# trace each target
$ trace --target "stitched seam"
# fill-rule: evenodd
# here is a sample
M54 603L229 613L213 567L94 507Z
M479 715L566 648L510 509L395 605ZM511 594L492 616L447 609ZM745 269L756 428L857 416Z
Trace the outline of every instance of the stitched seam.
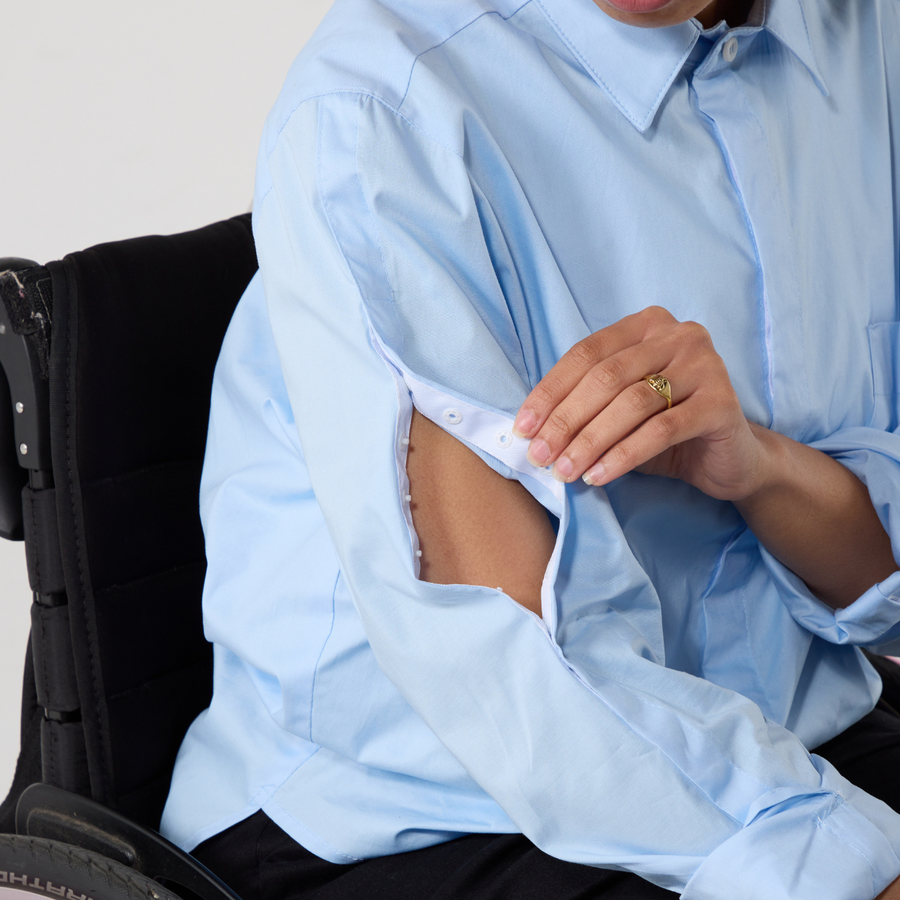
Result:
M274 136L272 149L266 153L267 161L275 151L279 138L299 108L309 102L320 100L334 96L348 95L371 98L404 121L413 129L461 158L463 155L451 147L446 146L436 138L431 135L392 105L386 99L370 89L362 87L358 88L345 88L323 92L307 96L296 104L285 117ZM271 186L260 199L260 203L272 189Z
M260 856L260 848L263 835L268 828L274 823L267 817L266 825L258 832L255 849L255 857L256 865L255 869L256 879L256 894L254 900L261 900L262 896L262 870Z
M337 855L353 862L362 862L363 858L357 858L339 850L323 838L318 833L314 832L306 826L290 813L282 804L278 803L279 809L284 813L287 818L296 823L298 827L314 835L323 845L331 850Z
M744 621L742 630L744 635L744 640L747 650L747 656L760 693L760 697L765 699L767 705L771 707L769 700L769 696L761 678L751 644L749 623L750 619L746 593L746 584L744 581L741 586L740 592L741 604L744 616Z
M67 333L65 381L66 385L66 466L70 494L69 503L73 527L81 603L84 608L85 622L87 634L87 653L94 696L93 710L96 717L97 728L99 733L102 719L100 702L101 692L98 676L98 661L95 644L95 636L87 614L88 576L86 569L86 550L77 512L76 495L80 490L75 474L75 461L76 457L75 436L76 427L72 393L74 376L76 350L73 346L74 333L78 326L79 296L76 288L69 293L73 300L69 308L70 321ZM101 793L104 797L109 793L106 775L110 762L107 755L105 742L102 733L97 736L97 748L100 759L96 769L101 783ZM67 280L71 282L72 274L67 271ZM87 728L85 728L85 739L87 744Z
M139 695L152 688L160 682L171 680L178 675L180 679L185 671L201 666L206 670L211 662L211 657L208 651L202 649L197 651L191 658L183 663L153 674L145 678L138 684L131 686L110 694L107 699L111 703L135 695Z
M798 314L800 321L799 337L801 345L802 358L806 359L804 331L804 317L802 303L799 302L802 296L797 273L798 269L793 240L788 242L790 256L792 280L796 294ZM756 123L765 145L770 163L773 159L767 135L760 121L741 86L736 74L732 71L730 75L735 82L742 98L744 105ZM805 387L807 415L801 427L796 433L801 435L805 432L812 415L812 406L808 380L804 380ZM773 182L784 219L785 224L789 226L790 222L780 185L774 178ZM774 387L773 389L773 413L774 411ZM792 237L794 232L789 231Z
M837 840L864 859L869 867L872 886L872 892L876 891L875 868L872 861L869 856L860 849L851 845L840 835L834 829L827 820L837 808L843 805L844 799L836 794L836 801L824 816L817 816L816 821L817 825L823 830L828 832Z
M829 93L826 85L818 69L818 61L813 50L807 22L802 3L799 4L801 17L807 41L813 61L817 71L814 73L810 72L817 84L820 90L824 89L825 93ZM768 1L764 0L765 4L763 12L764 24L767 30L778 38L786 47L790 49L790 45L779 31L765 23L765 17L768 10ZM803 60L800 60L805 67L809 68Z
M558 34L562 37L572 53L602 86L627 118L641 129L645 128L662 97L668 91L672 78L681 68L693 48L693 43L680 58L665 79L664 85L657 94L647 114L639 121L633 117L630 112L624 112L626 105L607 83L587 61L577 49L568 35L548 11L541 0L535 0L548 20L552 23Z
M354 174L356 183L370 220L375 237L380 259L386 282L390 285L388 277L388 267L384 252L384 246L377 220L366 196L363 186L359 161L359 130L358 125L359 111L357 111L357 126L355 134L354 163L355 170ZM360 296L365 300L374 298L367 298L360 288ZM391 287L390 300L393 304L393 287ZM325 205L325 198L322 194L323 206Z
M117 582L98 588L94 593L95 603L98 598L105 598L122 591L129 590L135 586L150 584L154 582L160 582L163 587L168 582L192 571L202 574L205 572L206 564L205 558L168 566L163 569L148 573L125 581Z
M278 139L298 109L307 102L324 99L333 96L350 95L360 97L367 97L374 100L384 106L387 110L395 115L416 132L443 149L464 160L464 154L452 147L448 146L422 128L381 97L370 90L361 89L345 89L323 92L306 98L297 104L285 118L284 122L279 128L271 150L266 155L267 162L275 151ZM255 203L261 205L275 187L271 184ZM321 133L317 138L317 147L321 146ZM316 119L321 120L321 108Z
M526 0L506 17L496 10L483 12L438 43L417 54L410 69L407 85L397 109L399 112L406 100L410 89L415 68L423 56L441 47L486 16L496 15L506 22L521 11L533 0Z
M737 200L738 200L747 231L750 237L758 274L757 298L763 312L763 332L765 352L767 400L772 418L774 419L775 410L774 401L774 364L771 341L770 317L759 247L755 229L749 215L744 197L738 182L731 157L717 122L705 113L703 113L714 128Z
M308 733L310 742L316 743L312 736L313 724L313 708L315 700L315 690L319 667L325 649L333 632L335 621L335 601L336 591L340 578L340 570L339 570L334 583L331 600L331 622L328 634L323 642L315 664L310 692L309 729Z
M41 661L42 693L45 695L43 699L50 700L46 695L48 692L48 676L46 660L48 648L46 645L46 639L44 623L42 616L38 615L39 638L41 645Z
M51 783L58 783L60 779L58 776L57 762L59 754L58 749L58 732L51 721L48 725L48 729L50 736L51 751L50 758L50 777Z
M125 471L117 474L104 476L90 480L82 480L81 484L87 487L93 487L123 483L136 478L157 473L169 474L168 470L179 469L192 474L195 470L199 470L200 466L196 460L175 459Z
M35 577L37 590L40 591L42 586L41 574L40 549L40 545L38 539L36 518L35 511L35 496L28 494L28 504L30 508L31 530L31 535L32 545L35 549L34 555Z

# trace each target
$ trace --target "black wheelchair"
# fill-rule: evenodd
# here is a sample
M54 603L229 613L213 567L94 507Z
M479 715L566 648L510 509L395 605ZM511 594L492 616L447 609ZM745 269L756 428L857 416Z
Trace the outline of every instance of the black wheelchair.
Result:
M11 791L0 807L0 900L25 900L24 893L75 900L177 899L238 900L237 895L192 858L156 834L178 748L189 723L208 705L212 683L212 652L202 633L200 598L206 563L197 500L214 366L233 309L257 267L249 214L178 235L144 237L97 246L43 266L23 259L0 260L0 535L24 542L32 596L31 635L25 666L20 754Z

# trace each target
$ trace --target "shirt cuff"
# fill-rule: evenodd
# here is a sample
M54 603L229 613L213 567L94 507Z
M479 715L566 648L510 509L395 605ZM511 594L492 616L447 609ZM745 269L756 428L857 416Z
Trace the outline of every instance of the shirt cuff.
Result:
M814 596L802 580L784 566L760 545L761 554L783 601L796 621L804 628L831 643L870 647L880 653L890 654L900 652L900 570L878 584L874 585L849 606L836 611ZM809 445L833 457L851 471L866 485L876 512L891 538L895 558L900 559L900 435L871 428L851 427Z
M878 647L878 652L900 649L900 570L878 584L874 585L846 608L834 609L816 597L801 579L760 545L760 552L781 597L795 621L810 632L834 644Z
M849 783L826 761L814 755L811 759L823 775L823 793L780 798L777 791L758 800L755 814L746 827L715 849L698 868L682 894L683 900L714 900L764 897L768 900L819 900L826 895L830 900L872 900L900 875L900 818L890 807Z
M891 539L895 559L900 560L900 435L871 428L854 427L843 429L828 437L812 443L811 447L827 454L853 472L867 488L873 506L881 522Z

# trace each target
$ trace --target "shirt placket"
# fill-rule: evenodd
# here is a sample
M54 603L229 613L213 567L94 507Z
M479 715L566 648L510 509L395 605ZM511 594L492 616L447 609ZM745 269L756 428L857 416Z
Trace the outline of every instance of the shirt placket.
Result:
M755 111L752 97L739 73L741 54L752 53L761 29L745 28L723 33L693 77L693 86L699 111L707 117L724 158L735 191L745 217L746 227L757 258L758 283L757 300L764 358L765 394L770 413L769 427L802 440L806 418L797 412L811 409L805 351L803 314L792 232L776 166L771 153L769 139Z

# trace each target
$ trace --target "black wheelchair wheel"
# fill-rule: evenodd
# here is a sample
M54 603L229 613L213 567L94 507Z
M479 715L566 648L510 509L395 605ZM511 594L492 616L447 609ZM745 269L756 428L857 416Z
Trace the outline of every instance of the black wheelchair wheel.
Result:
M22 836L0 835L0 900L34 900L29 895L37 894L49 900L180 900L177 896L156 882L125 866L100 855L65 843Z

